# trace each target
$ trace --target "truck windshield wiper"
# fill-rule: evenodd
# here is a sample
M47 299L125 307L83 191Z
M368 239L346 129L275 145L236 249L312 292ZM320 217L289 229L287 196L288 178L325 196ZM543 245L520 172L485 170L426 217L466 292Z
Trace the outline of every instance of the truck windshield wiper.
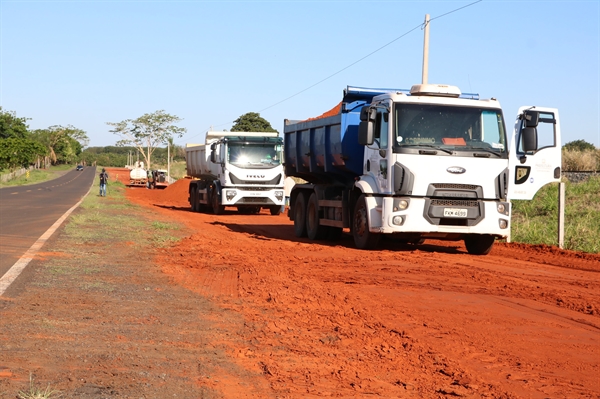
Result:
M492 154L496 155L497 157L501 157L501 154L496 151L487 148L475 147L470 147L469 149L476 151L481 151Z
M429 144L410 144L408 145L404 145L401 147L424 147L433 148L447 153L451 155L453 154L453 151L437 146Z

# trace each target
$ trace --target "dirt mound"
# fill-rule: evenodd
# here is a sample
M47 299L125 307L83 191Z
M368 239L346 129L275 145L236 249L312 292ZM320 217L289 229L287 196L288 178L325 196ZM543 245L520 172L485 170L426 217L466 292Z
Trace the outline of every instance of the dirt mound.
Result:
M316 117L309 118L303 121L304 122L320 119L326 118L331 116L338 115L341 111L341 107L342 103L340 102L335 106L331 109Z
M180 204L184 200L189 205L187 201L189 190L189 186L191 179L179 179L162 190L158 190L159 192L155 194L157 199L163 202L169 202L175 204Z

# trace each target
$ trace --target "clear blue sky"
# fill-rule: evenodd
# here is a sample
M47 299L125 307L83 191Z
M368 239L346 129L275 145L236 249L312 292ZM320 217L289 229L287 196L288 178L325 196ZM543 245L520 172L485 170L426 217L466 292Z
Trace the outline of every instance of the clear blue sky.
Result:
M497 97L503 107L506 124L512 127L519 105L533 105L559 108L564 143L581 139L600 147L600 1L484 1L445 15L474 1L337 1L333 0L211 1L196 0L180 1L52 1L0 0L0 106L28 118L31 129L70 124L87 132L91 146L113 145L118 139L105 122L118 122L162 109L184 119L179 125L189 130L176 144L200 143L211 126L216 130L229 129L235 119L246 112L258 112L282 133L284 119L303 119L321 114L338 103L346 85L386 88L407 88L421 81L423 31L419 28L405 34L423 22L425 14L431 15L430 39L429 82L456 85L464 92L477 92L483 98ZM394 42L352 66L357 61L397 38Z

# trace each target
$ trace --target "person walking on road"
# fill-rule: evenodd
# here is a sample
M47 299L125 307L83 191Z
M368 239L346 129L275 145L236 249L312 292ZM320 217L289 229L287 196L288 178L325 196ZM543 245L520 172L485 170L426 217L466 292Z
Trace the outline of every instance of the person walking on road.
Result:
M100 180L100 196L106 196L107 188L107 184L109 176L108 175L108 174L103 167L102 171L99 176Z

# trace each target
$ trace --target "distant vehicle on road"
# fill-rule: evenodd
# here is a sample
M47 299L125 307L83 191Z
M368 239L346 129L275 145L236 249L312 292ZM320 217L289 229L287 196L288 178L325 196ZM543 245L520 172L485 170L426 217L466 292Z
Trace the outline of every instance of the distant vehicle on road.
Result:
M77 165L76 169L77 171L81 171L85 168L81 165Z

